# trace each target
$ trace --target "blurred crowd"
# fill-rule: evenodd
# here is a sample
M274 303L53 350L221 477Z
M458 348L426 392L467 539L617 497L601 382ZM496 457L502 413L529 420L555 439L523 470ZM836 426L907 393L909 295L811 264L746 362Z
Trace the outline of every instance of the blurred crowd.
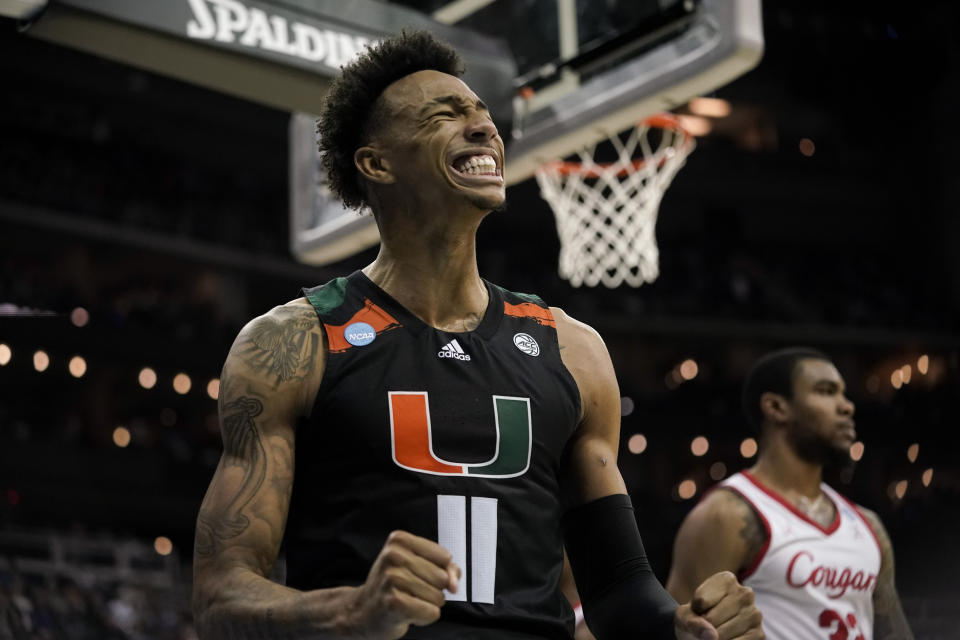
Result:
M189 598L184 586L160 588L133 582L102 584L94 582L82 582L68 576L25 575L8 566L0 569L0 640L196 640L189 608Z

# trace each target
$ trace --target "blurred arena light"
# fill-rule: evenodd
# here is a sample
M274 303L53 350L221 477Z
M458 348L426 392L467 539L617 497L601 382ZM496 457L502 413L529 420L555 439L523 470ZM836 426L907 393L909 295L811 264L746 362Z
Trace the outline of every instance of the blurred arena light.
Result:
M88 324L90 317L86 309L82 307L78 307L73 309L70 315L71 322L77 327L83 327Z
M918 358L917 365L917 371L922 375L927 375L929 368L929 357L927 354L923 354Z
M727 470L726 465L722 462L719 461L712 464L709 470L709 474L711 478L716 481L722 480L726 475Z
M720 118L727 117L731 111L731 105L727 100L715 98L701 97L690 99L688 106L690 111L695 115L716 118Z
M220 386L220 380L217 378L212 378L208 383L206 387L206 391L208 396L213 400L217 400L219 396Z
M750 437L742 440L740 447L740 452L743 457L749 459L756 455L758 448L757 442L754 438Z
M687 500L695 496L697 491L697 486L695 481L689 478L682 481L677 488L677 494L682 500Z
M113 432L113 442L117 447L124 448L130 444L131 438L130 430L123 426L117 426Z
M635 408L634 401L629 397L621 397L620 402L620 413L622 417L628 416L632 414Z
M893 492L897 500L902 500L907 492L908 486L908 480L901 480L896 482L893 489Z
M849 451L850 458L854 461L858 461L862 459L865 451L865 446L863 442L857 441L851 444Z
M903 384L903 373L901 369L895 369L891 374L890 378L891 386L895 389L900 389Z
M802 138L800 141L798 146L801 154L807 157L812 157L815 153L815 144L811 139L807 138Z
M932 481L934 471L933 468L927 468L923 473L921 479L922 483L924 487L929 487Z
M664 382L666 387L671 390L675 389L679 386L680 382L679 378L679 374L675 368L669 372L665 375Z
M709 442L707 438L703 436L697 436L692 440L690 448L693 455L699 457L705 455L709 449Z
M647 438L642 434L638 433L631 436L628 441L628 450L634 454L640 454L644 452L648 445Z
M158 536L154 542L154 548L157 553L162 556L170 555L173 550L173 545L171 540L165 536Z
M682 128L695 137L702 137L707 135L712 131L713 126L709 120L699 116L678 114L676 117Z
M901 376L904 384L910 384L912 377L912 367L908 364L906 364L901 367Z
M68 367L70 373L73 377L78 378L82 377L86 372L87 368L87 364L84 358L78 355L72 358L69 362Z
M912 463L916 462L919 452L919 443L913 443L908 447L907 452L907 459Z
M156 385L157 379L156 372L150 367L145 367L138 373L138 383L145 389L151 389Z
M47 353L42 350L37 350L33 355L33 362L35 370L39 372L43 372L49 367L50 359Z
M186 373L180 372L174 376L172 385L174 389L178 394L183 395L189 392L193 383L190 378Z
M12 358L12 351L10 347L4 343L0 343L0 366L4 366L9 363Z
M692 359L686 359L680 364L679 369L680 375L684 381L689 381L695 378L699 371L698 363Z

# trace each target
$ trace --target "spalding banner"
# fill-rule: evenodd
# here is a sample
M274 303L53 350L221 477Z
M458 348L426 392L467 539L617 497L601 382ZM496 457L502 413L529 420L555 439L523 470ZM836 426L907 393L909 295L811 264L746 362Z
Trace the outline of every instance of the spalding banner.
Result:
M429 16L398 5L365 0L285 0L281 3L259 0L55 0L38 10L24 30L27 34L290 111L317 112L331 77L373 42L406 29L426 29L455 46L467 62L466 79L490 106L495 118L504 123L511 118L512 83L517 71L507 43L434 21Z
M311 62L318 62L335 71L348 62L371 43L371 36L330 28L322 28L234 0L187 0L193 15L186 23L186 33L189 38L236 44L295 57Z

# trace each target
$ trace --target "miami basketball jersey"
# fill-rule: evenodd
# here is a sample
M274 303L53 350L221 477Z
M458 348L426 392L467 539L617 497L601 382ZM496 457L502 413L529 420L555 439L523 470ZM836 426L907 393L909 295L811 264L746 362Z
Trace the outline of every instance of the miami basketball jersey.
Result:
M463 570L457 594L449 593L438 624L411 628L406 638L572 638L573 611L557 588L563 561L558 473L562 452L577 423L580 409L577 386L561 361L553 315L538 297L512 293L485 282L490 302L477 329L461 333L437 330L417 319L360 272L303 292L317 311L328 341L327 364L311 416L298 426L293 494L285 539L288 585L303 589L362 584L390 532L399 529L440 542Z
M781 496L763 485L746 470L728 478L720 485L736 492L750 504L759 516L766 530L766 543L748 568L739 576L742 583L754 589L756 605L763 615L764 632L770 640L827 639L871 640L873 623L872 598L881 561L880 545L872 528L852 504L824 483L820 488L836 507L835 519L827 528L810 519Z

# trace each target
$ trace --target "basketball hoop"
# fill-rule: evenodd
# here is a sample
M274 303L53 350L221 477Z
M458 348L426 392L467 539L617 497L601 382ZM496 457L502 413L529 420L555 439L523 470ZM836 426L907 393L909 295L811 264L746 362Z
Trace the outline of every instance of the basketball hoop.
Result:
M627 133L609 138L618 159L607 164L596 160L597 144L579 149L580 162L557 161L545 164L537 170L536 177L543 197L550 205L556 218L561 247L558 273L575 287L604 285L612 289L625 282L634 288L653 281L659 276L658 249L654 232L658 210L663 194L695 145L693 138L671 114L660 114L643 120Z

